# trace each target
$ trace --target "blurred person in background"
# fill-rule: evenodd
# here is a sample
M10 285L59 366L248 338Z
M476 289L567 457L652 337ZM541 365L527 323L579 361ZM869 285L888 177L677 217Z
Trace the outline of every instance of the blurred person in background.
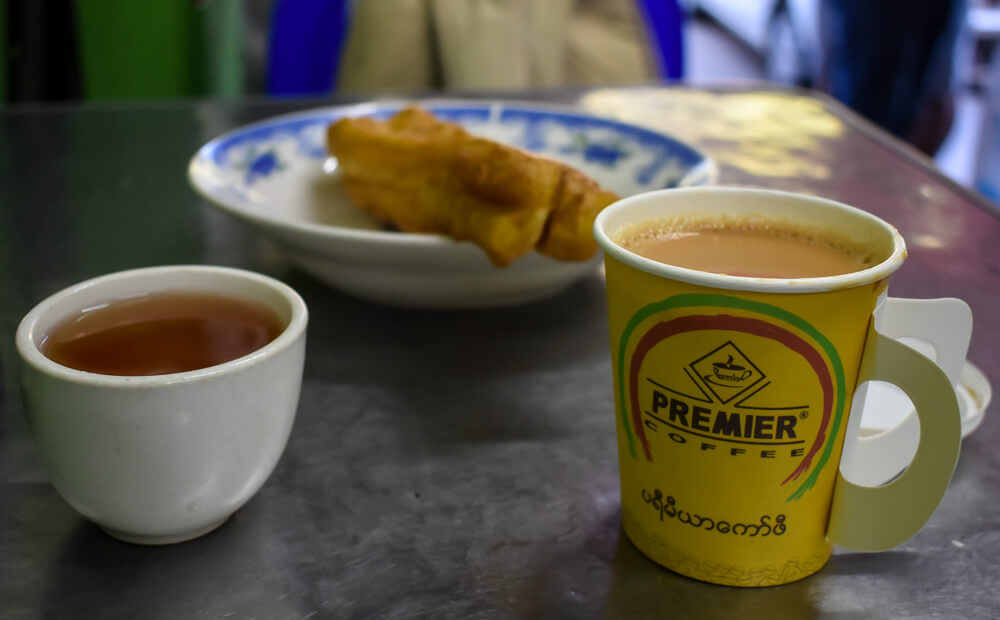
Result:
M322 96L334 91L376 92L411 92L438 89L518 89L549 86L642 83L681 76L681 13L677 0L197 0L141 3L130 0L38 0L6 3L0 0L0 15L9 26L1 29L0 68L7 70L10 101L228 96L262 92L278 96Z
M909 142L928 155L933 155L947 136L954 116L952 89L953 64L957 38L966 6L963 0L821 0L820 22L823 72L820 78L819 86L878 125Z
M635 0L356 0L351 6L350 26L336 81L338 91L410 91L432 88L463 90L474 89L508 89L567 85L639 83L653 81L658 75L640 9Z

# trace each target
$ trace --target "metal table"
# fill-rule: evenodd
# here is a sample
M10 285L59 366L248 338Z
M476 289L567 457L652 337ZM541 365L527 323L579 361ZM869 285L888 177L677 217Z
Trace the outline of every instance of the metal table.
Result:
M602 282L597 275L546 301L511 309L467 312L414 311L371 305L337 293L289 266L277 250L246 226L199 202L184 180L187 160L201 143L233 126L307 104L191 102L9 108L0 115L0 457L0 618L27 618L600 618L1000 618L1000 403L994 402L982 427L965 441L958 469L942 505L920 535L882 555L839 551L820 573L799 583L747 591L699 583L663 570L640 555L621 534L609 357ZM121 269L165 263L208 263L243 267L280 277L302 293L313 315L301 403L288 448L267 486L223 527L200 540L162 548L145 548L115 541L75 514L50 487L25 424L12 337L19 319L38 300L76 281ZM830 101L791 91L747 90L702 91L648 88L633 90L553 91L518 97L581 103L591 110L657 126L698 144L721 162L723 183L776 187L819 194L862 206L895 224L907 238L911 256L890 287L895 296L966 298L977 318L970 357L995 382L1000 375L1000 222L991 205L943 178L928 161Z

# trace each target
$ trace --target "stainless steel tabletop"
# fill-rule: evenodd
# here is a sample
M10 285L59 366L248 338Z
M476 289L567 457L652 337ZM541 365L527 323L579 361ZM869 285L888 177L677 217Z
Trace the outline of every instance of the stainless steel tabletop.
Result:
M682 578L649 562L621 535L612 395L603 284L596 274L554 298L514 309L457 312L415 311L372 305L331 290L288 264L279 251L247 226L203 204L186 185L185 165L199 144L232 127L308 104L195 102L12 108L0 112L0 614L0 618L563 618L999 618L1000 605L1000 405L995 401L978 431L965 440L958 469L940 508L916 538L881 555L839 551L819 574L793 584L756 591L714 586ZM74 513L51 488L26 427L12 337L20 317L45 296L82 279L128 268L167 263L208 263L248 268L281 278L302 293L312 312L301 405L287 450L267 485L220 530L189 543L153 549L117 542ZM893 295L916 297L958 296L969 301L977 320L970 357L995 384L1000 370L1000 221L988 203L945 180L928 162L837 105L807 94L768 90L702 91L655 89L519 94L517 98L577 102L597 112L654 125L698 144L721 163L723 181L823 194L866 208L894 223L907 239L911 259L892 280Z

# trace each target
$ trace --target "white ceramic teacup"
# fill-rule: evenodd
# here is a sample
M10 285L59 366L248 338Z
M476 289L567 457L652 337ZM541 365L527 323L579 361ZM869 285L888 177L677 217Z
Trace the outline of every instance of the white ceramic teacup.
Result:
M23 361L22 386L29 424L55 488L72 507L119 539L144 544L165 544L192 539L213 530L252 497L270 475L286 445L297 408L304 361L307 308L300 296L287 285L265 276L236 269L201 266L167 266L125 271L89 280L52 295L26 314L16 333L16 346ZM261 303L274 310L286 325L278 338L250 354L226 363L189 372L152 376L114 376L90 373L63 366L46 357L39 348L46 333L62 320L86 308L123 297L166 291L209 292Z

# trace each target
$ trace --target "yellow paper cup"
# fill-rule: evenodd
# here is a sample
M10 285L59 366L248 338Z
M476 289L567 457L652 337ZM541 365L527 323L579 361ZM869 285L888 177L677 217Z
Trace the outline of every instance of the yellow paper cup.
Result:
M659 191L626 198L603 210L594 225L605 259L624 529L637 548L659 564L695 579L735 586L766 586L795 581L819 570L830 558L833 543L873 552L900 544L921 528L942 498L957 460L960 441L960 417L955 393L943 370L926 357L871 328L873 310L886 289L888 278L907 256L903 239L889 224L861 210L828 200L773 191L730 188L698 188ZM795 222L812 229L832 229L871 250L876 258L874 267L840 276L796 279L765 279L719 275L670 266L630 253L614 241L621 231L687 214ZM855 386L867 380L890 381L904 390L914 403L921 427L919 447L911 465L890 484L873 488L856 486L838 473ZM955 299L955 315L969 310Z

